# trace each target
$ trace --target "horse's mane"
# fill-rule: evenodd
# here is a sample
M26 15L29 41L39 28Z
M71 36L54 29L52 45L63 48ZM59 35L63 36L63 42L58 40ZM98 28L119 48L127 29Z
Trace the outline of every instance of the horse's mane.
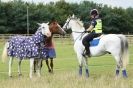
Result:
M41 32L41 28L39 27L35 33Z
M49 25L54 22L57 22L55 18L53 17L52 17L49 23Z
M83 28L83 22L79 19L77 17L77 20L78 24L82 26Z
M73 20L75 20L77 23L78 24L82 27L84 27L84 25L82 21L78 18L74 17Z

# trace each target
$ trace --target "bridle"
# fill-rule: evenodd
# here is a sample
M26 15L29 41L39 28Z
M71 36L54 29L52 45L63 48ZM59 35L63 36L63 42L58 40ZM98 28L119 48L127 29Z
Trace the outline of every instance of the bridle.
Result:
M79 37L80 39L81 40L83 36L86 32L85 31L81 32L76 31L72 31L72 32L76 33L80 33L82 34L78 36L74 41L74 44L78 39ZM68 25L70 21L71 20L76 18L70 18L66 24L65 27L66 30ZM77 22L80 26L82 24L80 24Z
M76 19L77 18L73 18L71 17L67 23L66 23L65 28L66 30L69 23L72 19ZM73 31L72 32L78 33L82 33L84 32ZM76 21L80 26L81 24L80 23Z
M69 23L72 18L70 18L67 22L65 26L65 28L66 30Z

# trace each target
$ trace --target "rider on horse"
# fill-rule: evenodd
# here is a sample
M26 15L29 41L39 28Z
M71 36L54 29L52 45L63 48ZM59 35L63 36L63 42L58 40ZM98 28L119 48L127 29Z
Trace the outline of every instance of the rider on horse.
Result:
M97 9L94 9L90 11L90 15L92 20L91 23L90 27L86 30L88 33L83 39L82 42L85 47L86 52L83 54L86 55L89 57L90 57L90 48L89 50L90 45L90 41L94 40L92 39L99 36L102 34L102 21L99 16L99 13Z

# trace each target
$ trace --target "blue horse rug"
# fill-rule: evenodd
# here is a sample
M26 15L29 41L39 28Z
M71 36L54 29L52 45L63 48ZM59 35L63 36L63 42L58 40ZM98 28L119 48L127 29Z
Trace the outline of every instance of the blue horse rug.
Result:
M90 41L90 47L93 47L98 45L100 40L100 38L95 38L97 39L92 39L94 40Z
M46 59L50 58L51 59L52 58L56 58L56 53L54 48L50 48L46 47L45 46L44 51L46 54Z
M29 58L40 57L38 58L42 57L46 57L46 52L43 52L44 50L43 51L44 47L43 49L44 44L43 44L45 40L46 36L43 35L39 29L34 35L30 37L31 36L27 37L29 36L25 36L17 35L19 36L14 36L7 42L9 42L9 46L7 50L8 55L13 57L22 58L20 59L25 58Z

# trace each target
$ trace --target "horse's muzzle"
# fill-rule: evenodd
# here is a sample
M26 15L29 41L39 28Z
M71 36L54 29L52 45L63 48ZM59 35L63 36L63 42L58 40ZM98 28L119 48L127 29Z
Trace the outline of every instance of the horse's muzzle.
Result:
M51 36L51 32L45 34L47 35L45 36L50 37Z
M63 31L62 35L65 36L66 32L67 31Z

